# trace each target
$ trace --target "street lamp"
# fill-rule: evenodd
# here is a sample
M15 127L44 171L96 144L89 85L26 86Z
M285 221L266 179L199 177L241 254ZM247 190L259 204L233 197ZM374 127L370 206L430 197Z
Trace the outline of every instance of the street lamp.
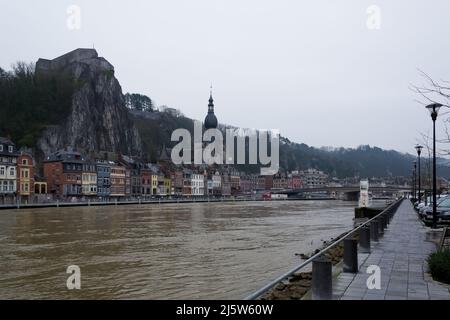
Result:
M423 147L424 146L418 145L416 145L415 148L417 152L418 156L418 201L420 204L421 200L421 170L420 159L421 151Z
M432 104L426 106L426 107L430 112L433 123L433 223L431 227L436 228L437 224L437 220L436 199L436 143L435 126L435 122L437 118L438 112L440 108L442 105L438 103L434 103Z

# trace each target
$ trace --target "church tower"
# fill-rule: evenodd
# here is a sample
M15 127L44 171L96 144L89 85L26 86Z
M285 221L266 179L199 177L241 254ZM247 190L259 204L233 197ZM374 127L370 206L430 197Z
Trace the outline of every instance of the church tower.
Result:
M209 101L208 108L208 112L206 117L205 118L204 125L206 129L217 128L218 124L217 118L216 117L214 113L214 101L212 95L212 88L211 88Z

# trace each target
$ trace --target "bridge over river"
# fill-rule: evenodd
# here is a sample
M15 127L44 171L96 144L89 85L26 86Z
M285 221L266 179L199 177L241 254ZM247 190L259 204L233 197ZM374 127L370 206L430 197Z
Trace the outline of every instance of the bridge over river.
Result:
M318 193L323 193L339 195L343 195L344 198L348 200L354 200L358 198L360 190L360 185L352 185L350 186L324 186L308 188L290 189L283 189L272 191L273 193L278 194L286 194L290 197L293 197L307 194ZM379 186L375 185L370 187L368 191L375 195L401 195L406 194L410 192L411 188L410 186Z

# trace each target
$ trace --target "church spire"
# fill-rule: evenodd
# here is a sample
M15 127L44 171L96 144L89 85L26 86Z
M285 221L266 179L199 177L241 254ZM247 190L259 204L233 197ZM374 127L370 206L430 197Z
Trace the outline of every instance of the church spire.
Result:
M214 113L214 101L212 95L212 84L210 87L210 95L208 107L208 113Z
M216 117L214 113L214 101L212 95L212 84L210 87L210 96L208 106L208 111L204 124L206 129L215 128L217 128L218 122Z

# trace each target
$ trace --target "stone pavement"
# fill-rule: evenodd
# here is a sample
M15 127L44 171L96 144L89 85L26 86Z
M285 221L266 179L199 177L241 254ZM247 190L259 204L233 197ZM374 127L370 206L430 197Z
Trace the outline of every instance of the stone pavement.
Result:
M359 270L358 274L342 273L333 281L333 299L348 300L432 300L450 299L450 293L448 288L433 281L430 276L425 274L427 270L426 260L429 254L436 250L436 245L426 240L426 227L422 224L409 201L403 201L393 219L378 242L371 242L371 254L358 254ZM381 289L368 289L366 283L370 275L366 270L369 265L376 265L380 267L381 273Z

